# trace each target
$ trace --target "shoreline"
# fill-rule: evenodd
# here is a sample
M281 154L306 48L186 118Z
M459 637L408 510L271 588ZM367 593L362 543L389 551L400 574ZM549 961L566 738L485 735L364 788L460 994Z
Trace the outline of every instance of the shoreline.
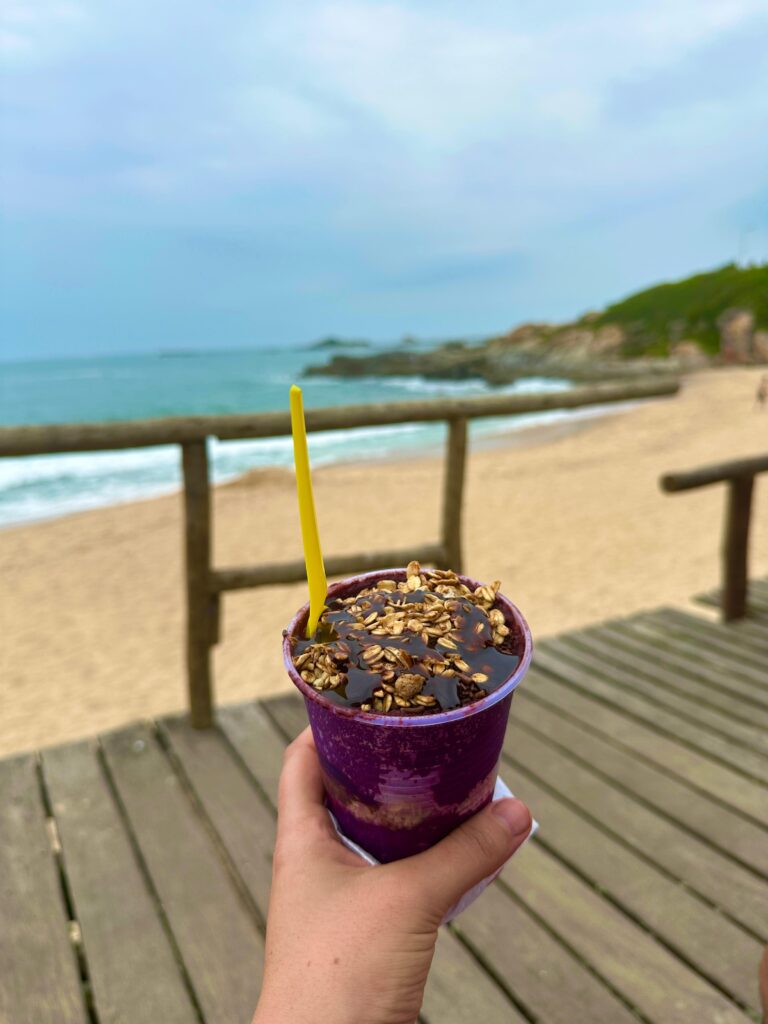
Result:
M643 403L664 400L660 397L565 410L554 422L550 417L543 422L526 422L519 426L500 426L470 438L473 450L481 451L500 446L523 448L530 447L589 428L592 423L605 417L618 416ZM46 524L74 516L129 506L180 495L183 490L180 485L168 484L160 489L119 500L0 524L0 535L17 529ZM444 442L429 442L420 449L407 447L392 448L380 453L372 452L356 455L352 454L320 464L313 469L313 473L322 472L332 467L373 463L380 464L442 457ZM263 472L284 471L292 476L292 468L278 463L248 468L217 482L211 481L211 489L236 486L241 479ZM520 415L527 416L551 417L557 410L550 412ZM75 453L84 455L99 454L118 454L117 450L93 453ZM131 452L143 449L127 449ZM54 457L43 454L42 458Z
M755 411L754 396L761 368L701 372L685 379L679 395L608 415L546 424L495 436L492 446L474 445L467 467L464 528L466 572L481 580L501 578L503 591L522 609L538 638L646 608L685 603L694 595L718 585L724 498L722 485L673 496L661 494L657 480L662 473L765 452L768 411ZM185 708L182 550L182 504L178 493L7 528L0 532L0 621L3 625L3 686L0 690L0 755L86 736L132 721ZM342 555L373 548L406 548L437 537L442 495L442 459L419 452L414 457L337 463L318 468L314 487L325 553ZM217 704L283 691L290 685L280 662L280 632L305 597L303 583L225 594L223 602L222 637L214 656ZM278 469L257 470L214 488L213 563L219 567L301 559L292 472ZM756 483L750 566L752 576L768 574L768 487L764 476Z

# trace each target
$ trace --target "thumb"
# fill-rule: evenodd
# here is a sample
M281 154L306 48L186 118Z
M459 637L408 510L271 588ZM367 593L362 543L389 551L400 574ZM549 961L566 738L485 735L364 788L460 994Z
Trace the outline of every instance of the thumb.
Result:
M525 840L530 833L532 822L530 811L522 801L510 798L493 802L460 826L433 847L401 863L418 876L414 880L428 901L430 909L441 916L470 889L500 868Z

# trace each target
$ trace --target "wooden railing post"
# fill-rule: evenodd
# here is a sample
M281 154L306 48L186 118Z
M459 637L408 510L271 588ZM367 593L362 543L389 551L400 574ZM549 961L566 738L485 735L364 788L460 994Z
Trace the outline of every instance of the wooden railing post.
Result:
M190 720L194 728L206 728L212 724L213 716L211 648L217 637L218 597L212 593L210 584L211 568L211 514L210 489L206 440L182 444L182 462L184 482L186 604L186 651Z
M729 482L725 529L723 543L723 579L722 608L724 621L732 621L744 617L746 610L748 567L748 541L754 476L734 476Z
M445 560L445 568L449 568L462 573L463 560L462 551L462 524L463 498L467 442L467 419L462 416L448 420L448 434L447 438L443 498L442 533L442 544Z

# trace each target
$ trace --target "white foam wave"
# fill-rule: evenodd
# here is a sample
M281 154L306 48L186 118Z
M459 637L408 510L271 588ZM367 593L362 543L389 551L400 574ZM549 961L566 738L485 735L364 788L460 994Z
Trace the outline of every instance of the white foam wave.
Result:
M363 376L354 378L354 382L382 389L390 389L420 395L473 395L525 393L546 391L551 392L566 390L571 386L569 380L539 377L524 378L503 386L493 386L480 379L475 379L451 381L426 378L420 375L410 376ZM312 386L331 386L335 388L350 384L350 378L332 377L318 377L312 379Z
M0 459L0 526L59 515L172 492L180 486L180 456L176 446L120 451L34 456L15 459ZM421 453L439 446L445 435L444 424L401 424L389 426L314 433L308 437L312 464L318 466L349 459L387 457L397 453ZM288 437L210 443L213 481L222 482L258 466L292 466L292 440ZM476 421L470 426L474 437L484 437L567 419L593 417L633 407L634 402L572 410L561 410ZM564 389L569 385L563 381L520 381L506 389L521 392Z

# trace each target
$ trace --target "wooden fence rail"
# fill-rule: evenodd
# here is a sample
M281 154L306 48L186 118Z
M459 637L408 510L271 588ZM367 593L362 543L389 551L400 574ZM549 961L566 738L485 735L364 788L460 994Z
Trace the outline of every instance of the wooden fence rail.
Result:
M220 593L230 590L296 582L306 578L303 562L241 567L214 568L211 563L212 514L207 439L213 437L222 440L262 438L290 435L289 412L246 415L177 417L151 420L0 428L0 457L133 448L173 444L181 446L183 476L187 674L191 723L200 729L212 724L214 703L211 654L220 634ZM462 510L469 420L638 400L674 394L680 385L675 378L659 377L622 383L601 384L559 392L319 408L306 410L307 431L313 432L420 422L446 422L448 426L440 540L399 551L385 551L326 558L326 570L329 577L406 564L412 558L441 567L462 568Z
M725 482L729 488L722 547L723 577L721 601L723 621L734 621L745 616L747 608L748 562L748 549L754 479L757 474L768 471L768 455L707 466L691 471L666 474L660 480L661 488L670 494Z

